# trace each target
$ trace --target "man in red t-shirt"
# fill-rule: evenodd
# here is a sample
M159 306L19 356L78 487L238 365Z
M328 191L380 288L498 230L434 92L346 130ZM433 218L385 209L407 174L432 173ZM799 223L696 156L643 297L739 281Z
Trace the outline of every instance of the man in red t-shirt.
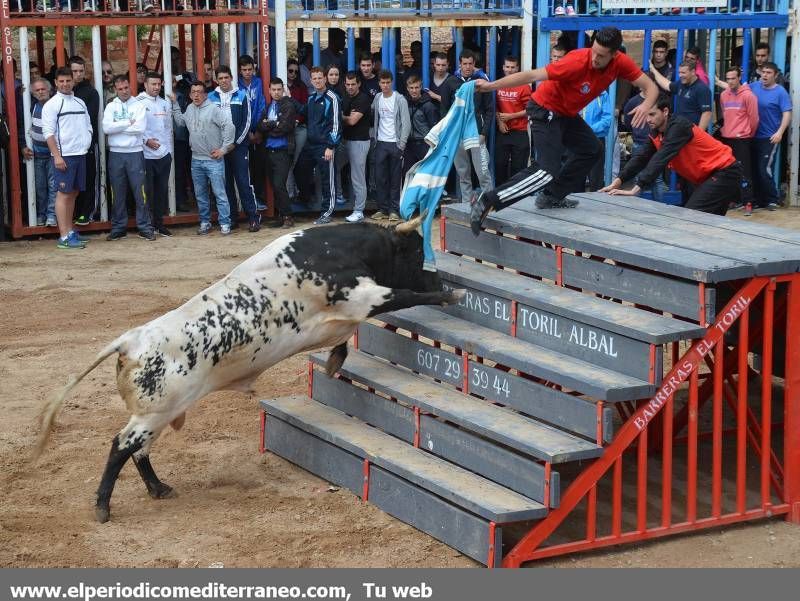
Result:
M499 89L496 94L496 117L498 134L495 143L495 186L500 186L512 176L526 167L530 156L530 145L526 109L531 93L531 88L529 84L524 84L519 86ZM506 57L503 64L503 72L505 77L520 72L520 63L517 57Z
M683 178L692 184L692 192L685 206L691 209L721 215L725 214L731 202L738 203L741 197L743 173L741 163L736 160L730 147L718 141L684 117L672 115L672 100L664 94L658 98L656 105L648 111L647 122L651 129L650 138L640 151L630 159L618 177L608 186L599 190L614 195L637 195L641 189L651 186L667 166L673 169ZM635 177L636 184L631 190L621 190L622 183Z
M581 110L620 76L645 91L645 100L631 112L634 126L642 126L645 122L647 113L658 97L658 88L627 55L619 52L623 37L617 28L605 27L595 33L591 47L572 51L559 61L540 68L507 76L494 82L478 81L475 89L482 92L528 84L538 81L543 82L532 94L527 108L536 160L501 186L474 198L471 209L471 226L474 234L479 235L481 222L492 208L500 210L540 190L535 203L538 208L570 208L578 205L577 201L565 198L569 193L583 190L587 174L600 157L600 143L590 128L579 115ZM562 166L562 148L568 151L568 158Z

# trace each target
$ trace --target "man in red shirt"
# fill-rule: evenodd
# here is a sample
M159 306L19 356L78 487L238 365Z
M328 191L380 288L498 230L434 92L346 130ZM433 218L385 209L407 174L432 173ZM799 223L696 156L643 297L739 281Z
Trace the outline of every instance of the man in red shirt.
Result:
M572 51L559 61L540 68L507 76L494 82L480 81L476 82L476 90L485 91L518 86L539 81L543 82L532 94L527 108L536 160L501 186L474 199L471 210L471 226L474 234L479 235L481 222L492 208L500 210L540 190L535 203L538 208L570 208L578 205L577 201L565 198L570 192L582 191L587 175L600 156L600 143L590 128L579 115L581 110L620 76L645 91L645 100L632 111L633 124L639 126L645 123L646 115L658 96L658 88L626 54L618 52L622 42L621 32L615 27L606 27L596 32L591 47ZM562 148L568 151L569 157L562 166Z
M530 146L526 108L531 92L530 84L524 84L519 86L499 89L496 94L496 117L498 134L495 143L495 185L500 186L512 176L526 167L530 156ZM503 73L507 76L520 72L519 58L514 57L507 57L503 64Z
M650 187L667 166L672 169L694 187L685 207L700 211L722 215L726 213L730 202L738 202L741 197L742 170L731 149L714 138L684 117L671 115L672 100L666 95L661 95L656 104L648 113L647 122L652 131L649 140L639 153L633 156L619 175L611 184L599 191L615 195L637 195L642 188ZM631 190L620 190L623 182L635 178L636 183Z
M751 155L751 143L759 125L758 100L747 84L741 84L741 68L737 66L732 66L726 71L725 78L728 87L721 92L720 101L724 122L720 132L724 143L731 147L734 155L742 164L743 176L742 203L753 203Z

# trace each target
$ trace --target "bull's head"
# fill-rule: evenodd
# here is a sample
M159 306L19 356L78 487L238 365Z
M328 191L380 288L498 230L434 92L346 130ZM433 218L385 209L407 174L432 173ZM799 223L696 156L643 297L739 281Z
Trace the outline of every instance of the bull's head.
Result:
M420 226L427 214L427 210L421 214L406 222L401 223L393 227L394 243L397 249L393 259L394 287L410 289L419 292L427 292L438 291L442 289L442 284L437 272L428 271L423 269L424 256L423 247L423 239L419 231Z

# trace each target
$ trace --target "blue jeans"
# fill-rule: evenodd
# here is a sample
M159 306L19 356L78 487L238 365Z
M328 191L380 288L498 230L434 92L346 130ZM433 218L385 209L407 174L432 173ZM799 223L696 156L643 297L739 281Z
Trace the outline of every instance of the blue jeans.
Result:
M651 191L654 201L663 202L666 185L663 178L663 174L660 174L651 187ZM634 143L632 147L632 155L635 155L644 145Z
M219 225L231 225L230 208L225 186L225 167L224 160L204 160L192 158L191 172L201 223L211 223L210 199L208 190L210 185L216 200Z
M56 193L55 184L53 176L53 165L50 156L38 157L34 157L34 167L36 198L37 216L37 220L55 220L55 201Z

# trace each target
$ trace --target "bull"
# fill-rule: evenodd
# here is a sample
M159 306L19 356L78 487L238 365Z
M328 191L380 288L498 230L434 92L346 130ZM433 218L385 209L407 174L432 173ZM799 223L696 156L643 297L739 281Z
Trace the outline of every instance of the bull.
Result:
M361 321L381 313L424 304L443 305L458 302L465 291L444 291L437 274L423 270L423 249L418 218L392 228L363 223L305 229L280 237L231 271L225 278L202 291L183 305L143 325L125 332L101 351L92 364L43 406L41 425L33 457L38 457L46 444L59 409L72 389L107 357L117 354L117 389L132 417L114 438L97 493L95 517L101 523L109 520L112 491L121 470L131 456L151 498L170 497L173 489L158 478L149 459L151 447L168 424L178 430L184 423L186 410L209 393L222 390L251 391L255 379L265 370L293 354L331 346L326 368L330 375L339 369L347 356L347 342Z

